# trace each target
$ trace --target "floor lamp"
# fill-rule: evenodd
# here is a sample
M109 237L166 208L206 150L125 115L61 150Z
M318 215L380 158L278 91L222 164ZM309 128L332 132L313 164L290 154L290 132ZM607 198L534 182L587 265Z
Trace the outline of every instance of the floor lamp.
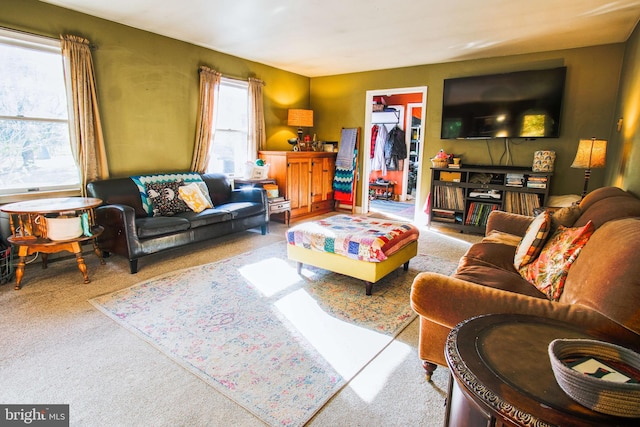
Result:
M577 153L571 167L585 169L584 187L581 199L582 199L586 196L592 168L601 168L605 167L606 157L606 150L607 140L599 140L594 137L590 139L580 139Z

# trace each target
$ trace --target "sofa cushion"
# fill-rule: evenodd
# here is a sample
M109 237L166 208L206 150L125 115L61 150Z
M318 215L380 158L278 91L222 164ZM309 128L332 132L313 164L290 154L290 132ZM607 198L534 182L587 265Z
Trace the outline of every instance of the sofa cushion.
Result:
M210 208L198 213L191 211L184 212L176 215L179 217L187 219L190 223L192 228L196 228L207 225L231 220L232 214L228 211L217 208Z
M640 218L627 218L608 222L594 232L578 258L572 266L567 277L564 291L560 299L561 303L576 305L597 311L639 334L640 332L640 311L637 306L640 299L640 262L637 261L640 250Z
M465 254L459 261L459 268L468 265L486 265L503 270L518 273L513 264L516 246L494 243L481 242L472 245Z
M171 216L188 210L188 207L183 200L180 199L179 194L179 187L183 185L183 181L173 181L171 182L166 182L150 183L146 184L147 194L152 203L153 209L153 216Z
M179 196L193 212L199 213L208 208L212 208L213 207L209 199L205 198L204 194L197 183L190 183L192 184L183 185L179 187Z
M258 214L264 211L264 207L260 203L248 202L234 202L220 205L216 205L216 207L227 212L231 213L233 219L247 217Z
M452 277L488 287L530 296L532 297L546 299L544 294L534 286L523 278L514 270L511 271L499 269L487 264L484 264L475 259L468 259L464 266L459 268L452 276Z
M202 179L206 184L212 201L212 205L215 206L221 205L229 202L231 198L232 188L232 184L226 176L221 173L211 173L202 175Z
M153 237L161 235L174 233L187 230L190 228L190 223L186 218L182 218L175 216L169 217L150 217L136 219L136 225L138 237L141 239Z
M537 259L519 270L522 276L537 287L540 291L544 292L550 300L558 301L563 291L564 283L570 267L595 230L593 223L589 222L583 227L566 228L561 226L545 245Z
M535 218L529 226L524 236L517 247L513 262L516 269L518 269L528 264L538 257L548 237L551 226L551 221L549 211L544 211Z
M114 204L117 205L126 205L134 208L136 217L145 217L149 215L142 205L139 190L133 181L129 178L113 178L102 180L94 181L87 184L87 191L89 196L101 199L104 205Z
M610 197L596 201L588 205L586 209L581 205L582 209L582 213L573 226L577 227L584 226L589 220L594 223L595 228L599 228L603 224L609 221L629 217L635 217L640 216L640 200L632 196L628 193L624 193L623 195L619 196Z

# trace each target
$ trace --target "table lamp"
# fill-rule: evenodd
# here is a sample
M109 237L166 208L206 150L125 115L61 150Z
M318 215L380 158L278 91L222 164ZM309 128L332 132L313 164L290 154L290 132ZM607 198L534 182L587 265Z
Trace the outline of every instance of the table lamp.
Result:
M599 140L594 137L590 139L581 139L579 142L578 150L571 166L573 168L580 168L585 169L585 174L584 187L582 195L582 199L586 196L592 168L601 168L605 167L606 157L606 150L607 140Z
M297 109L288 109L288 126L298 127L297 133L298 135L298 144L302 141L303 127L313 127L313 110Z

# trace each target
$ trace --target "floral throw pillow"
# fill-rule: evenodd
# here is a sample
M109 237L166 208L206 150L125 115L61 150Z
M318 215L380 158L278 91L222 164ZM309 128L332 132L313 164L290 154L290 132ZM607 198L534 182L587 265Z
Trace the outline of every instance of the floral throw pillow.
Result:
M590 220L584 227L570 228L560 226L545 245L537 259L519 269L521 276L545 293L550 300L558 301L562 293L565 281L570 267L596 228Z
M517 270L528 264L537 258L542 250L550 231L551 225L551 220L549 212L544 211L533 220L529 226L524 236L518 245L516 251L514 258L514 265Z
M147 194L152 203L153 212L153 216L171 216L188 210L188 207L183 200L179 199L179 187L183 185L183 181L174 181L170 182L146 183Z
M180 197L187 205L191 210L197 213L201 212L208 208L212 208L212 204L205 197L202 192L198 183L191 183L193 184L184 185L179 188L179 193Z

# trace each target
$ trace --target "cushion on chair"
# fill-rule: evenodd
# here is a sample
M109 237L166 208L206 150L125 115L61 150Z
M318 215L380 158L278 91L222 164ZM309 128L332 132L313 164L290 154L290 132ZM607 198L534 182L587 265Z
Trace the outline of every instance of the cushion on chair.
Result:
M184 201L191 210L197 213L201 212L206 209L213 207L210 201L204 195L198 183L192 183L187 185L183 185L179 187L179 194L180 198Z
M538 257L545 243L550 231L551 223L550 215L548 211L544 211L535 218L528 228L520 243L518 244L514 258L514 265L517 270L528 264Z
M147 194L152 203L153 209L153 216L171 216L188 210L188 207L183 200L180 199L179 194L179 187L183 185L183 181L173 181L171 182L164 182L150 183L146 184Z
M556 301L560 298L569 269L578 256L581 250L595 230L593 223L589 222L583 227L567 228L561 226L545 245L537 259L529 264L519 269L520 275L533 284L541 291L545 293L550 300Z

